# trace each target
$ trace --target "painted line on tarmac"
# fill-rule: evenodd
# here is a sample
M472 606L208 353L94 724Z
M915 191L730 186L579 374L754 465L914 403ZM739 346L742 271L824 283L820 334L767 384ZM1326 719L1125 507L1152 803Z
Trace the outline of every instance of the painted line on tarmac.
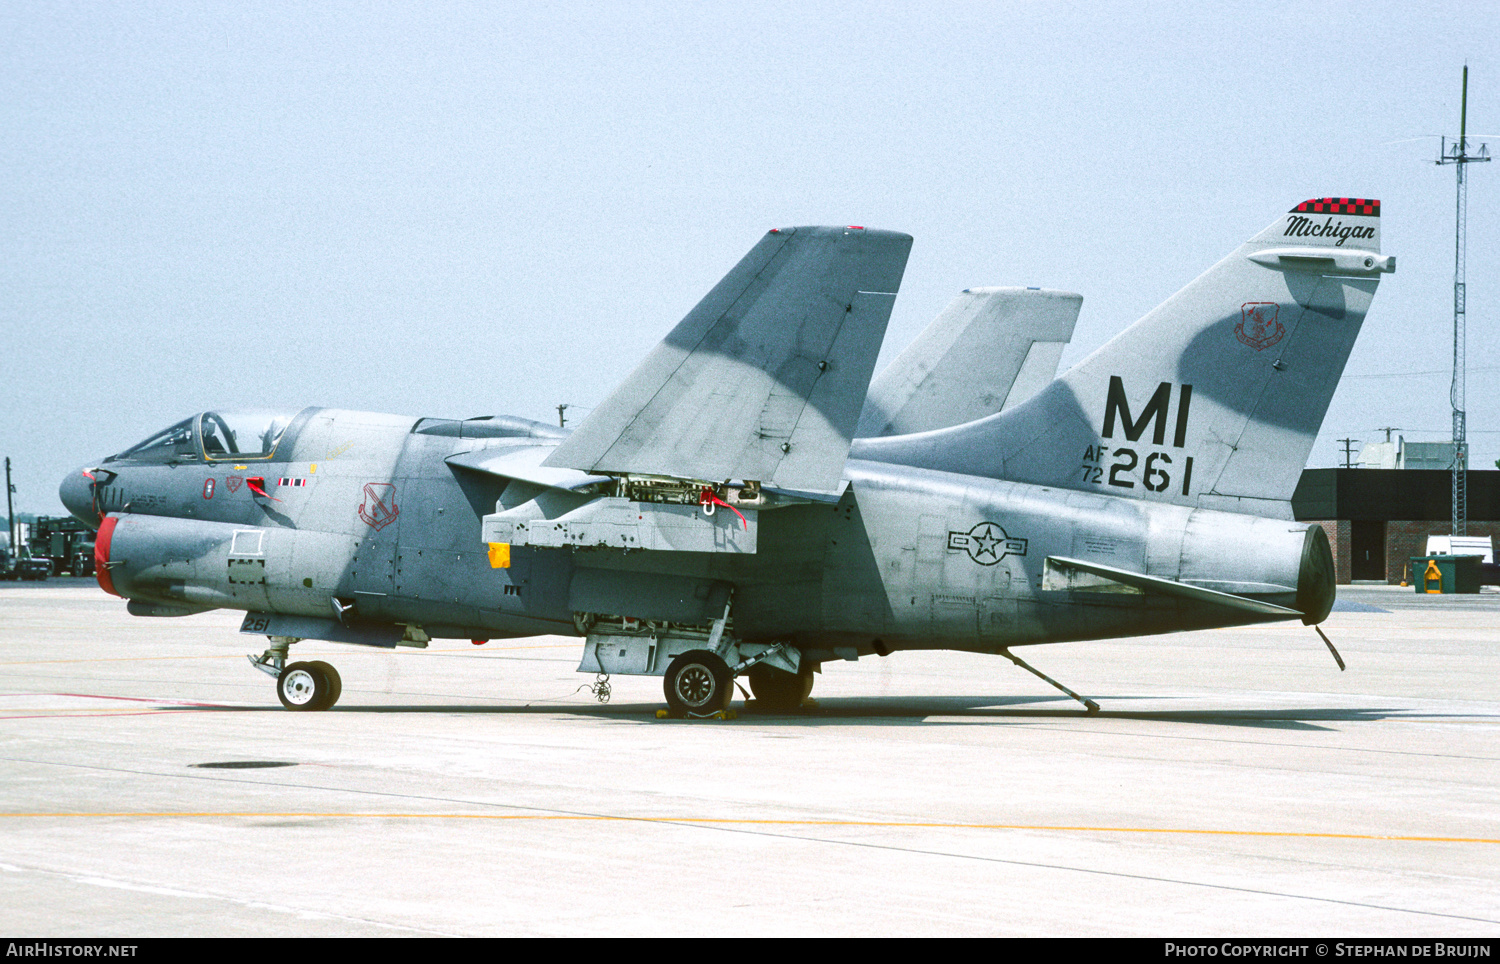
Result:
M172 656L150 657L141 656L131 657L101 657L70 659L23 660L0 662L0 666L15 666L82 663L101 663L167 660L180 661L243 658L232 655L192 656Z
M178 706L191 706L216 707L222 704L209 703L200 701L177 700L166 698L149 698L92 694L68 693L54 693L45 695L53 696L86 699L97 699L147 703Z
M647 823L764 837L801 843L865 849L922 856L1081 874L1120 880L1135 880L1224 892L1244 893L1343 906L1351 906L1398 913L1496 924L1500 921L1479 917L1401 907L1308 894L1289 893L1220 883L1107 870L1096 867L1020 860L968 853L940 851L900 845L890 842L807 835L790 831L799 824L806 829L816 829L818 821L781 821L781 828L764 824L757 826L743 820L736 825L717 817L721 822L671 820L659 817L633 817L554 811L550 813L510 814L471 814L475 818L509 817L513 819L520 817ZM301 790L317 790L367 796L398 797L448 802L468 802L426 795L296 784L277 781L227 778L223 776L175 774L83 764L71 764L0 757L0 761L77 769L132 773L157 777L180 776L188 779L282 787ZM1402 840L1402 837L1369 835L1365 839ZM37 817L64 818L67 814L39 813ZM1436 838L1460 843L1471 838ZM118 818L145 815L140 813L120 813ZM182 816L184 812L165 812L162 816ZM431 818L433 814L412 814L416 818ZM858 822L848 821L843 826L858 826ZM531 809L510 804L510 809ZM1346 835L1354 839L1363 839L1358 835ZM1477 837L1480 842L1496 842ZM901 825L886 821L885 826ZM905 826L919 826L912 821ZM973 825L998 827L1002 825ZM77 816L91 816L87 812ZM1417 840L1425 838L1403 838Z
M133 715L154 715L158 712L155 708L145 710L117 710L113 711L93 710L60 710L25 714L0 716L0 720L49 719L106 717L115 717Z
M0 818L301 818L458 820L653 823L696 825L771 826L788 827L995 830L1047 832L1188 835L1412 842L1465 843L1500 845L1500 838L1241 830L1177 828L942 822L735 818L700 818L676 816L642 816L547 814L495 814L464 812L435 812L239 811L107 811L99 812L30 812L0 813Z
M18 666L85 663L208 660L236 660L244 658L243 654L232 653L220 655L192 655L113 657L0 661L0 666ZM482 651L480 647L427 648L417 653L398 653L397 655L409 657L425 654L454 653L469 653L558 648L574 648L577 643L560 643L517 646L485 646ZM388 651L382 650L367 652L340 649L333 652L340 656L370 656L391 655Z
M29 712L19 712L0 715L0 719L72 718L133 715L152 715L161 711L184 707L216 709L235 708L230 705L160 698L149 698L71 693L47 693L41 694L11 693L0 695L0 706L6 698L19 699L63 698L89 700L108 700L124 702L152 704L147 708L140 708L109 710L81 707L32 708Z

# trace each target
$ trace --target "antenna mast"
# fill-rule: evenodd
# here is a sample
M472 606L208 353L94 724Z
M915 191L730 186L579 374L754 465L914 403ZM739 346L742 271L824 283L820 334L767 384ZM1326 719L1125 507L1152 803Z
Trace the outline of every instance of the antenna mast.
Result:
M1450 399L1452 410L1452 435L1454 450L1452 469L1452 535L1466 535L1466 481L1467 459L1465 396L1465 350L1466 346L1465 285L1466 211L1467 187L1465 168L1468 163L1490 161L1487 146L1482 144L1474 154L1467 153L1466 123L1468 66L1464 65L1463 72L1460 136L1451 149L1443 139L1438 165L1455 165L1457 175L1455 251L1453 372Z
M1352 444L1358 440L1350 438L1336 440L1344 444L1344 468L1349 469L1353 467L1352 458Z
M16 536L12 498L15 488L11 481L11 460L8 456L5 460L7 506L8 534L8 550L12 555L16 555Z

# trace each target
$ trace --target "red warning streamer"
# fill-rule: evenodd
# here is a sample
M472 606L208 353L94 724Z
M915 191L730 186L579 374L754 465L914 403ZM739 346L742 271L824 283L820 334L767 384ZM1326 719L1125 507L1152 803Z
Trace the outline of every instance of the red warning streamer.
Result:
M249 477L244 480L245 484L255 495L275 501L283 501L277 498L269 496L265 489L264 485L265 481L263 477Z
M706 487L701 490L699 502L700 506L711 504L728 508L736 514L741 520L745 530L748 531L748 523L744 515L736 508L723 501L715 494L711 488Z

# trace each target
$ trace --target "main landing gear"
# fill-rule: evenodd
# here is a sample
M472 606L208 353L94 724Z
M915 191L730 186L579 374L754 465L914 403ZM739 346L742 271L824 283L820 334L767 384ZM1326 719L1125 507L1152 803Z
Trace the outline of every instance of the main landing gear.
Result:
M670 663L664 677L664 693L672 716L706 717L727 709L734 692L735 671L741 667L731 667L716 653L705 650L694 650L679 655ZM760 708L774 712L791 712L801 707L812 690L814 678L812 666L804 663L796 674L759 662L742 669Z
M693 650L679 655L672 660L664 676L664 693L671 712L675 715L705 717L727 709L734 692L732 673L726 661L715 653L704 650Z
M752 694L761 706L774 712L790 712L801 707L812 691L814 680L813 670L809 664L802 664L798 673L793 674L761 663L750 667L746 674Z
M299 640L289 637L270 637L271 645L260 657L247 657L253 667L276 678L277 695L284 708L296 711L313 711L329 709L338 701L342 687L341 678L332 665L322 661L286 663L289 645Z

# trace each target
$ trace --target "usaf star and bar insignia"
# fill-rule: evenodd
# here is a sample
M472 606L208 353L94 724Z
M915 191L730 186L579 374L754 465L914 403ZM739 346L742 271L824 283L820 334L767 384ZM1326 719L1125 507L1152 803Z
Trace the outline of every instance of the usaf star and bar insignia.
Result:
M990 522L981 522L966 532L948 532L947 549L966 551L973 561L981 565L993 565L1008 555L1025 556L1027 549L1027 540L1010 538L1000 525Z

